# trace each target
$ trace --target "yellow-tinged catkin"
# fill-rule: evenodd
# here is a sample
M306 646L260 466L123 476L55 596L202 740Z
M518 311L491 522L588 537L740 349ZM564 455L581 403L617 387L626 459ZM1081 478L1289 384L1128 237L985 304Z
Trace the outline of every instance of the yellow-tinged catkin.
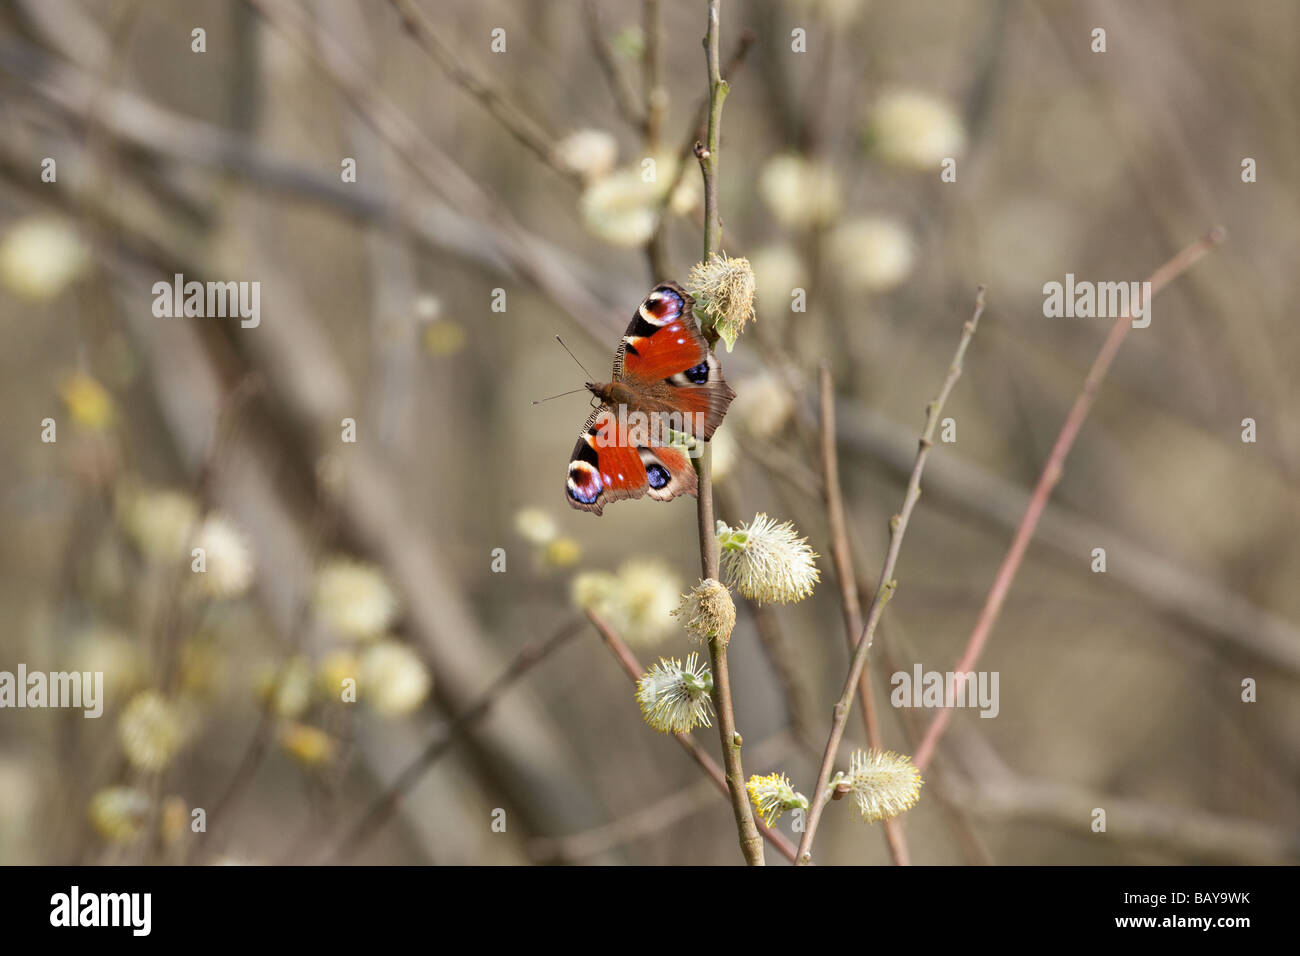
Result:
M746 785L753 806L769 827L773 826L778 819L787 811L795 809L808 809L808 799L796 791L784 773L774 773L764 776L752 775Z

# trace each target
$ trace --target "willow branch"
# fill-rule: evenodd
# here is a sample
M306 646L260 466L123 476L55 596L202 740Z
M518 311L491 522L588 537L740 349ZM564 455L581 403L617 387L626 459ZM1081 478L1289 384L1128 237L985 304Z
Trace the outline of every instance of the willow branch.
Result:
M636 684L646 672L638 660L618 634L595 613L588 609L587 617L630 679ZM727 778L723 771L690 734L676 732L673 736L711 780L724 796L730 796ZM795 846L781 833L758 820L757 833L767 840L783 855L793 863L795 859Z
M718 203L717 178L719 137L722 107L729 92L729 85L721 77L718 52L719 10L720 0L710 0L708 30L705 41L710 90L707 130L705 142L695 144L694 151L700 163L705 186L705 216L704 259L706 260L721 247L721 221ZM711 342L717 337L710 334Z
M658 281L668 274L663 250L669 203L676 192L688 168L688 161L698 141L705 137L712 98L711 94L701 98L694 110L687 136L678 152L672 179L660 199L656 229L647 246L654 281ZM735 49L720 71L721 78L728 81L742 64L755 40L755 33L747 28L741 33Z
M832 544L831 552L840 591L842 617L845 625L845 638L851 655L857 638L862 632L863 622L838 466L835 425L834 392L829 362L825 360L821 363L819 379L821 423L821 444L825 493ZM864 665L857 684L857 695L869 746L876 750L884 750L875 707L869 664ZM909 865L910 857L901 822L895 818L885 818L884 831L892 860L897 865Z
M1048 457L1008 551L1000 567L956 669L955 695L960 694L965 682L964 673L972 669L984 647L1053 490L1063 474L1065 460L1095 400L1096 394L1131 326L1131 317L1126 310L1114 323L1091 368ZM1183 249L1148 278L1152 296L1185 271L1225 238L1223 228L1218 227ZM952 709L944 708L935 715L915 756L917 768L924 768L932 758L938 742L952 717Z
M736 730L726 647L728 634L711 639L708 644L714 682L713 695L727 784L735 818L742 852L748 865L763 865L763 850L747 793L741 757L742 737ZM718 202L718 142L722 108L729 86L721 77L719 61L719 0L709 0L707 33L704 41L709 85L709 105L707 143L695 143L695 149L704 181L705 202L704 261L719 249L721 230ZM702 575L706 579L718 579L719 557L715 526L711 471L711 447L705 442L703 452L695 461L698 477L697 513ZM704 331L711 347L717 344L718 335L712 325Z
M890 543L877 588L857 643L842 695L834 707L832 726L823 758L807 821L807 826L799 847L799 864L811 863L811 849L822 812L828 798L827 787L857 684L864 670L874 631L886 605L897 587L893 574L912 512L920 495L920 479L933 442L933 436L943 407L961 373L963 359L984 308L984 288L980 286L973 315L964 325L962 337L938 396L926 408L926 421L901 511L890 519Z

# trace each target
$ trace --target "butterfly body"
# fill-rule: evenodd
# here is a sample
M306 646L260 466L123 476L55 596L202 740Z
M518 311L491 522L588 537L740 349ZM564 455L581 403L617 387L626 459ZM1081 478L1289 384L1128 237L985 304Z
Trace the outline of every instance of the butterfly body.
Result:
M636 391L629 387L618 382L608 383L586 383L586 387L599 399L601 404L616 407L620 404L631 406L637 402L638 398Z
M665 282L653 289L635 313L616 354L612 382L585 384L600 403L582 429L570 461L566 483L566 498L572 507L600 514L608 501L649 495L659 501L697 492L697 480L687 439L708 440L721 422L734 395L694 318L692 297L675 283Z

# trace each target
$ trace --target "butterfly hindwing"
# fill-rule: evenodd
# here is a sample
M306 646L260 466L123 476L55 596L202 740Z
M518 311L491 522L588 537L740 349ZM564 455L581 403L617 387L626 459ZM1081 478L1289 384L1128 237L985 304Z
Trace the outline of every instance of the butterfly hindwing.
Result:
M625 498L637 498L648 493L653 498L666 501L680 494L696 495L697 477L689 458L681 446L660 443L658 436L646 444L633 444L632 439L646 439L631 433L610 408L600 408L589 418L575 446L569 466L566 484L566 496L572 506L601 515L605 503Z

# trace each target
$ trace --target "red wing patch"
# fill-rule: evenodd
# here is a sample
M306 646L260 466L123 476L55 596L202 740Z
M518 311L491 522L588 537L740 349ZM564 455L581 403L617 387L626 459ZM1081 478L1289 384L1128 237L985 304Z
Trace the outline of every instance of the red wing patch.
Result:
M601 408L591 416L577 442L569 465L566 487L566 498L573 507L601 514L605 503L626 498L637 498L647 493L658 500L668 500L680 494L697 494L697 476L688 457L680 447L663 445L635 446L628 442L628 428L620 426L617 417L609 408Z
M708 346L693 316L693 298L674 283L665 283L656 287L643 302L628 327L619 349L615 365L615 380L657 382L702 365L708 353Z

